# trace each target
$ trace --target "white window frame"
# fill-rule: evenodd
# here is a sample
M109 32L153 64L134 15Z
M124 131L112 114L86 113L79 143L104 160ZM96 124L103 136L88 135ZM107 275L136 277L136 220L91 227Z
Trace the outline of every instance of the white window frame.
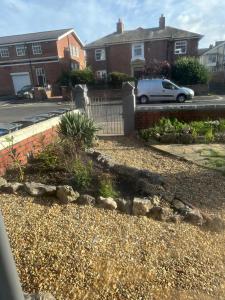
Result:
M79 64L80 63L76 62L72 61L71 64L71 69L74 70L79 70L80 69Z
M41 55L42 54L42 50L41 43L37 43L39 42L35 43L32 43L32 49L33 55Z
M0 57L4 58L5 57L9 57L9 48L7 47L0 47Z
M187 41L185 40L179 40L181 41L176 41L174 47L174 54L179 55L185 55L187 52ZM185 51L183 53L182 48L179 47L185 47Z
M107 71L105 70L97 70L96 73L96 77L99 79L106 79L107 77Z
M36 77L38 85L40 85L38 78L38 76L43 76L44 80L43 79L44 83L44 87L45 86L47 81L46 82L46 77L44 69L41 67L39 67L35 69Z
M70 45L69 48L70 53L71 57L79 57L79 48L73 45Z
M16 52L17 56L25 56L26 54L26 47L23 45L17 45L16 48Z
M144 43L134 43L136 44L132 44L132 60L141 59L143 60L144 58ZM137 47L140 51L141 49L141 54L138 54L138 56L135 52L137 49Z
M103 48L99 49L95 49L95 60L98 61L105 61L106 60L105 49ZM99 55L97 54L100 54L100 58L96 57Z

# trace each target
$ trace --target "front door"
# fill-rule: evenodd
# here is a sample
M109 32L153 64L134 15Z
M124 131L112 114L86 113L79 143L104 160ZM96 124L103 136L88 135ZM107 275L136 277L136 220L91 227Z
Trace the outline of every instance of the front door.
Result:
M43 68L36 68L36 75L38 86L44 87L45 85L46 87L46 78L45 73Z

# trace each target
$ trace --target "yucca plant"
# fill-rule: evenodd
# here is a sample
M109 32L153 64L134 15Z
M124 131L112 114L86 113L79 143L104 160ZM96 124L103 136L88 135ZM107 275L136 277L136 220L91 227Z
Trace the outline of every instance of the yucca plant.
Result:
M92 146L95 135L98 130L93 120L89 119L86 115L72 112L69 112L62 116L62 117L59 124L58 131L62 139L65 139L71 141L75 149L76 153L79 153L82 149L91 147Z

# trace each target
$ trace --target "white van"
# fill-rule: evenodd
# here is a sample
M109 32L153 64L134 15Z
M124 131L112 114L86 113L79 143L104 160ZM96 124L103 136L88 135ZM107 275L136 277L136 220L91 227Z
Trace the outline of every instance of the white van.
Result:
M192 99L194 96L194 92L192 89L178 86L169 80L165 79L143 79L138 81L137 88L137 96L139 103L144 104L150 103L156 101L168 101L173 100L182 103L189 99Z

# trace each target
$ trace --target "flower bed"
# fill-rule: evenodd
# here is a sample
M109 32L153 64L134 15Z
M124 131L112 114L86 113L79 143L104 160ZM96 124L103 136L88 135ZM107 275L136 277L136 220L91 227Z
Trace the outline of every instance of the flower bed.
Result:
M223 119L218 120L214 121L195 121L188 123L183 122L179 121L175 118L171 119L167 118L162 118L155 126L151 128L145 129L139 131L139 135L144 141L149 142L153 142L155 141L168 144L171 143L185 144L198 143L205 143L218 142L223 143L225 140L225 120Z

